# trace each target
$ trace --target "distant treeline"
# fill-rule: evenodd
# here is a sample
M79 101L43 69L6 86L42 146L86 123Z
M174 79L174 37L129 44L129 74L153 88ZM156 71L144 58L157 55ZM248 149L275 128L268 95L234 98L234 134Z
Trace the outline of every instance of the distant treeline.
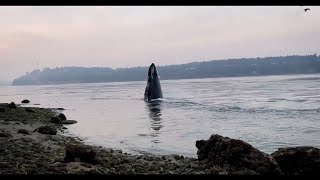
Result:
M320 56L315 55L295 55L274 57L256 58L249 58L205 61L178 65L157 66L158 73L161 79L161 80L178 79L208 78L221 77L257 76L266 75L304 74L316 73L320 73ZM39 85L54 84L77 83L117 82L126 81L139 81L147 79L147 71L151 62L144 67L122 68L113 69L106 67L76 67L46 68L42 70L35 70L14 80L12 85Z

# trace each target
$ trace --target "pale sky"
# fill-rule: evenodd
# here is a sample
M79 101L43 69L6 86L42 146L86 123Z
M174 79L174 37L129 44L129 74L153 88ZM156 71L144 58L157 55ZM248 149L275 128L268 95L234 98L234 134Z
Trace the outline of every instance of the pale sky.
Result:
M148 66L153 62L157 65L179 64L197 61L206 61L218 59L273 56L297 54L320 54L320 6L308 6L312 11L304 12L304 6L252 6L248 7L244 6L184 6L161 7L143 6L73 6L42 7L38 6L0 6L0 83L8 82L35 69L42 69L46 67L81 66L90 67L99 66L115 68L120 67Z

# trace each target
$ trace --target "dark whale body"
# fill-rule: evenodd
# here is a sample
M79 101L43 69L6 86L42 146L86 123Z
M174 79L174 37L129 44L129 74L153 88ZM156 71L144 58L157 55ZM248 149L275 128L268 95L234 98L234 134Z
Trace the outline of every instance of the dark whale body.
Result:
M158 73L154 64L152 63L150 67L149 66L148 77L148 81L147 86L145 90L145 94L144 97L145 101L150 101L161 98L162 100L163 96L163 95L161 87L160 80L158 74ZM152 75L151 71L151 67L155 68L154 69L154 73Z

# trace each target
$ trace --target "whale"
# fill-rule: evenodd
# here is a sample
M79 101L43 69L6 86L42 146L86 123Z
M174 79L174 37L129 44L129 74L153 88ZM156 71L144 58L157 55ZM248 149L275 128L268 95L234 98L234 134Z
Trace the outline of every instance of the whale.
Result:
M148 76L147 87L146 85L144 96L144 100L150 102L154 100L161 99L163 99L163 95L161 86L160 81L156 67L154 63L152 63L149 68L148 71Z

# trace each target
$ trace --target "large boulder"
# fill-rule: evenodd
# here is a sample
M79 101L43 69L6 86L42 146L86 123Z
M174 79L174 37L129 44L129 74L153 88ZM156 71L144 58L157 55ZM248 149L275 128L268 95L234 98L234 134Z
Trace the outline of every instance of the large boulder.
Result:
M47 125L46 126L42 126L36 129L35 131L37 131L42 134L56 135L57 134L57 130L56 127Z
M89 146L80 144L68 144L66 147L66 155L64 159L67 162L73 162L79 160L82 162L86 162L88 163L95 164L98 162L96 158L96 153L94 149Z
M21 103L30 103L30 101L26 99L24 99L24 101L23 99Z
M271 154L273 157L278 163L281 169L285 174L290 175L320 175L320 149L314 147L300 146L302 147L282 148L278 149L277 151Z
M16 104L13 102L11 102L11 103L7 105L7 107L15 109L17 108Z
M198 149L197 154L199 160L210 165L211 164L218 165L226 168L229 172L236 171L240 171L251 170L260 174L280 174L282 173L277 162L269 155L265 153L260 151L249 144L243 141L222 136L214 134L207 140L200 140L196 141L196 146Z

